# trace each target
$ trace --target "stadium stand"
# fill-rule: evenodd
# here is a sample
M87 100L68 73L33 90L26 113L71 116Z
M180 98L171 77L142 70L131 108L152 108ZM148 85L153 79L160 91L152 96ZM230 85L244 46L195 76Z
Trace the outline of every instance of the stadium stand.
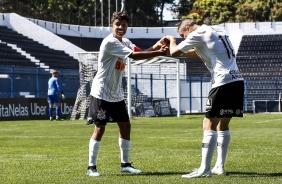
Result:
M8 28L4 26L0 26L0 33L1 31L0 38L1 42L5 42L7 44L13 44L17 47L29 54L38 60L39 60L39 62L52 69L58 68L71 69L78 69L78 64L77 60L76 60L67 54L63 51L55 50L41 44ZM16 55L14 50L14 54L9 54L9 56L10 60L9 65L29 65L27 62L29 60L19 53L17 54ZM27 61L25 62L19 62L19 60L20 60ZM30 60L30 67L32 64ZM7 46L6 49L7 51ZM9 49L12 50L14 49Z
M280 93L282 89L282 35L278 34L279 35L273 34L271 35L244 35L242 38L241 43L238 50L237 57L237 62L242 74L247 82L248 107L252 107L252 100L271 100L278 99Z
M61 35L57 35L64 39L77 46L85 50L86 51L98 51L101 43L103 39L101 38L94 38L78 37L69 36Z
M15 50L13 49L5 43L0 43L0 61L1 65L7 65L24 66L36 66L35 63L31 62L29 62L31 61L19 53Z

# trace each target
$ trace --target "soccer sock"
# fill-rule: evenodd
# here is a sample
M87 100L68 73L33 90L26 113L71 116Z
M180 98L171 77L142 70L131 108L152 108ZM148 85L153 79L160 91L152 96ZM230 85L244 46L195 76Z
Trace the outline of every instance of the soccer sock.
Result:
M58 118L60 114L60 107L56 107L56 117Z
M95 139L90 138L89 145L89 166L93 166L96 165L97 158L100 147L101 141L93 140Z
M225 130L227 131L218 131L217 146L217 160L215 166L216 167L224 167L224 166L226 159L229 145L231 138L231 134L229 130Z
M130 147L130 141L128 140L124 140L126 139L119 138L120 153L121 155L121 163L129 163L129 159Z
M49 107L49 117L54 117L52 116L53 108Z
M217 140L217 132L215 131L204 131L203 139L202 144L202 160L201 165L199 169L200 170L205 170L205 171L210 168L214 151L214 150L216 146Z

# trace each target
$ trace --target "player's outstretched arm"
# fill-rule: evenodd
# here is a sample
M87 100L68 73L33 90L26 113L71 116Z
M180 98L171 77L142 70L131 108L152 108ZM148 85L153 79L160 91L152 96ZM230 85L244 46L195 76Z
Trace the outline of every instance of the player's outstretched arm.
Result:
M139 60L151 58L158 56L164 56L169 55L169 48L166 46L161 46L158 50L148 51L149 50L144 51L132 52L129 56L129 58L131 58L135 60Z
M169 43L170 55L173 57L178 57L183 55L184 53L180 50L177 48L177 45L176 40L174 36L167 36L168 41L169 39Z
M185 53L178 49L177 46L176 40L174 36L167 36L168 41L169 39L169 43L170 55L173 57L186 57L192 59L199 59L199 58L194 49L190 49L187 53Z
M192 59L201 59L196 53L194 49L190 49L187 53L184 53L180 56L182 57L186 57Z
M149 51L154 51L159 49L163 46L165 46L169 47L169 39L165 36L163 37L159 40L151 47L146 50Z

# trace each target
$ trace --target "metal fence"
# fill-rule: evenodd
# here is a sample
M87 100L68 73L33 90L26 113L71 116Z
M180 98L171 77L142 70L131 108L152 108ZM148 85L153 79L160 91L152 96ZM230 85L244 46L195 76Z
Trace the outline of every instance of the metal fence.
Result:
M34 97L38 98L47 97L48 81L51 76L50 72L43 69L33 67L11 66L0 66L0 85L1 83L0 92L0 98L17 98ZM77 91L79 83L79 76L78 71L74 70L66 70L58 69L60 73L59 77L59 81L61 82L63 90L66 96L71 98L75 98Z
M0 98L47 98L47 93L48 81L51 76L51 72L39 68L16 66L0 66ZM135 97L142 101L157 99L170 99L172 106L176 97L176 80L167 75L159 75L154 74L144 75L132 74L131 81L132 90ZM201 112L205 112L205 104L210 87L210 77L181 76L181 109L182 113ZM77 93L79 86L79 74L78 70L60 69L56 69L60 71L59 80L61 82L64 93L67 98L76 98ZM247 110L247 98L245 98L245 110ZM126 89L126 81L123 84L124 89Z

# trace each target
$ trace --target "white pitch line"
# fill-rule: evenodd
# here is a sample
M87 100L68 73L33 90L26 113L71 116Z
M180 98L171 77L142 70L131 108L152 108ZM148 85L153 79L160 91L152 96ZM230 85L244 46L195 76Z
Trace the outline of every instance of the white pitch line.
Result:
M282 120L282 119L276 119L272 120L267 120L259 122L254 122L257 123L266 123L275 121L279 121Z

